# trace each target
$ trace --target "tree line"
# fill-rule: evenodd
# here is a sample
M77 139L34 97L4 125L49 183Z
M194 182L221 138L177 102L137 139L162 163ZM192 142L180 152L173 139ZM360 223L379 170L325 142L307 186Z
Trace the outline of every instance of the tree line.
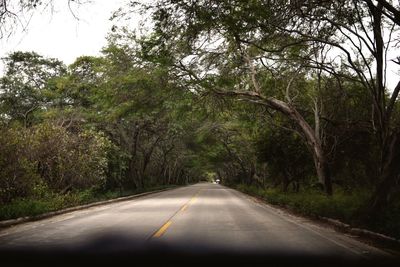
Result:
M129 50L112 44L103 51L104 57L81 57L68 67L58 60L45 58L33 52L14 52L6 58L6 71L0 82L1 130L0 152L1 202L7 203L17 198L34 196L45 189L62 194L75 190L94 188L99 190L124 189L138 189L161 184L184 184L198 180L200 176L193 165L194 156L185 142L191 132L192 122L192 99L189 93L182 90L170 80L164 69L140 66Z

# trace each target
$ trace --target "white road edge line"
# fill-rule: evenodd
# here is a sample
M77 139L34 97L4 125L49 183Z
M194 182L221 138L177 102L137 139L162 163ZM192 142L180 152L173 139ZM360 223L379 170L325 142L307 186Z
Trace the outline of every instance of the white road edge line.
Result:
M352 252L355 254L364 256L365 257L364 253L358 251L334 240L325 236L322 234L314 230L295 221L291 219L286 217L274 210L276 208L271 207L266 203L258 203L252 199L251 198L251 202L259 206L268 211L271 211L276 215L282 219L292 223L304 229L308 230L329 241ZM247 197L247 195L239 191L235 190L235 191L240 193ZM384 252L379 250L381 253Z

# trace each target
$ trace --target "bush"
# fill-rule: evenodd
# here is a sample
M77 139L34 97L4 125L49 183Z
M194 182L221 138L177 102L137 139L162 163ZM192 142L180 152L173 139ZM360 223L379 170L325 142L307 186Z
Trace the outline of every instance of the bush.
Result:
M49 192L65 193L70 190L79 189L86 189L94 187L100 187L105 183L106 177L105 171L107 167L107 152L110 146L110 141L100 133L88 130L77 132L68 132L65 128L50 124L41 124L30 128L15 127L3 130L0 139L0 203L8 203L16 198L33 197L42 197Z
M261 197L272 204L286 207L296 212L313 217L326 217L340 220L346 223L355 225L362 227L400 239L400 196L392 200L391 204L387 206L379 218L368 221L360 221L357 217L360 210L370 197L371 192L367 190L354 190L351 193L340 188L335 188L335 194L329 197L319 191L310 188L304 189L298 193L290 192L284 192L280 189L274 188L270 188L265 190L254 186L240 184L236 186L238 190L248 194Z
M170 186L160 186L144 189L132 191L112 191L100 192L94 189L76 190L63 195L55 193L49 193L47 190L45 195L41 197L19 198L15 199L9 203L0 206L0 220L4 220L28 216L33 216L70 207L87 204L93 202L117 198L119 197L132 195L147 191L158 190L174 186L168 185Z
M102 135L93 131L83 131L79 133L69 133L63 128L48 124L43 124L32 129L32 139L36 146L36 150L35 159L38 163L38 171L50 188L58 192L64 192L70 189L85 189L95 185L100 186L105 182L105 170L107 167L107 150L110 146L110 142Z
M6 203L17 197L25 197L32 194L35 184L40 181L40 177L36 171L36 165L31 156L29 146L29 141L26 137L25 133L22 128L12 128L10 129L1 129L0 140L0 203Z
M298 193L290 192L286 193L279 189L275 188L271 188L264 190L254 186L238 185L237 189L243 192L262 197L272 204L285 206L293 210L309 216L317 217L319 216L339 219L350 223L354 219L353 217L357 211L369 197L369 192L365 191L357 191L350 194L337 188L334 195L330 197L319 191L312 189L304 189Z

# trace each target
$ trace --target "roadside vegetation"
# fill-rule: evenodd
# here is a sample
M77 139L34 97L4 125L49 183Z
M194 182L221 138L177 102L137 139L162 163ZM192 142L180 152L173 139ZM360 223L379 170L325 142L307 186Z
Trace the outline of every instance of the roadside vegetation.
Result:
M348 192L344 191L339 187L335 189L336 193L333 196L329 197L317 190L311 188L303 189L298 192L289 191L284 193L281 188L271 187L266 189L252 185L239 184L232 187L238 190L245 193L262 199L271 204L288 209L293 212L313 218L328 218L337 220L355 227L362 227L400 239L400 231L399 224L400 216L399 212L400 204L399 200L387 207L378 220L369 222L361 222L358 220L359 212L364 206L372 193L366 190L362 191L356 191Z
M121 195L125 192L137 192L160 186L180 185L205 180L219 180L224 184L264 198L271 203L282 205L311 216L326 216L400 238L400 113L398 76L393 74L400 64L398 56L400 23L399 6L387 1L277 1L276 5L265 1L220 0L216 1L157 0L149 4L132 3L113 15L115 20L124 21L133 15L143 15L147 30L133 31L129 25L114 27L100 56L82 56L69 66L58 60L41 56L34 52L14 52L4 59L6 68L0 82L0 218L11 218ZM28 5L30 12L36 8Z
M196 158L185 142L191 132L191 125L187 125L191 115L182 111L194 108L190 104L192 100L184 90L172 94L173 84L166 80L162 68L154 69L150 72L136 66L136 62L129 59L129 50L111 44L104 51L105 56L101 58L81 57L73 64L67 67L57 60L45 58L33 52L15 52L6 59L6 74L0 79L1 95L0 178L0 218L5 219L35 214L113 197L150 190L156 187L191 183L200 179L201 175L196 170Z
M5 220L29 216L34 216L43 214L68 208L92 203L102 201L125 197L134 195L150 191L153 191L176 187L172 185L162 185L160 186L150 187L141 189L120 191L101 191L92 189L82 190L66 193L68 194L59 194L48 192L48 191L40 196L34 196L23 198L18 198L4 205L0 206L0 220Z

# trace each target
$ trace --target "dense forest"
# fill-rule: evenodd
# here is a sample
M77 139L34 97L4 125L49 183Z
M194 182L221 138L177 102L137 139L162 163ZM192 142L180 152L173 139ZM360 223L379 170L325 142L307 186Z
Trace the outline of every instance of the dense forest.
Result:
M38 206L49 205L48 209L55 209L57 201L73 204L92 200L99 196L116 196L162 186L177 185L220 179L223 184L263 197L271 203L283 205L308 215L330 217L400 238L400 117L398 71L400 60L396 53L399 47L400 7L387 0L292 1L282 0L248 1L234 0L200 1L180 0L159 0L149 4L130 3L114 15L119 18L141 15L148 30L138 33L126 27L113 28L100 57L82 56L69 66L56 59L43 57L34 52L13 52L4 59L5 71L0 80L0 218L6 219L41 210ZM395 79L395 86L387 85Z

